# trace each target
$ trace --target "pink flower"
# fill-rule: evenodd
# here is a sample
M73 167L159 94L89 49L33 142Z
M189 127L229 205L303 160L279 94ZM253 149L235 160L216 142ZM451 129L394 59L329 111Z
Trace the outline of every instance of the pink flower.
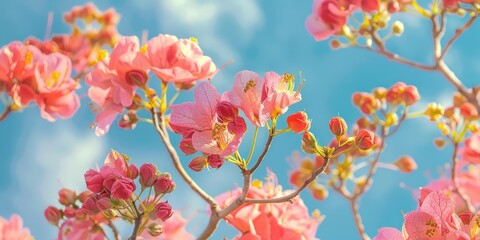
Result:
M111 188L111 190L112 196L118 199L122 199L125 200L129 199L136 188L136 186L132 179L123 177L125 178L123 178L117 179L113 184Z
M106 57L96 65L96 66L85 78L87 85L91 86L88 91L88 95L99 108L99 113L95 119L96 133L99 136L103 135L108 131L110 126L118 114L122 113L123 109L132 105L136 89L141 82L131 76L138 76L143 74L147 74L149 67L148 59L140 50L138 37L123 37L112 51L111 58Z
M307 19L305 25L308 31L314 38L317 41L325 40L332 35L340 31L342 27L346 24L348 15L349 16L352 14L353 10L359 6L359 4L353 1L349 0L314 0L312 9L312 13Z
M168 220L164 221L159 219L150 221L152 223L157 223L163 226L164 232L156 237L151 237L146 228L137 239L161 240L177 239L186 240L191 240L195 239L194 236L186 231L185 228L188 220L184 219L178 211L173 211L172 216Z
M267 72L264 78L260 78L256 73L249 71L241 71L235 75L234 84L230 92L225 93L224 96L232 103L243 111L252 124L263 127L268 120L286 112L288 108L288 106L301 100L301 97L298 91L294 91L293 76L288 74L281 76L273 72Z
M14 214L10 218L10 220L5 219L1 217L0 218L0 239L24 239L26 240L31 239L33 240L33 238L30 234L30 232L27 228L23 228L22 224L23 226L22 220L20 216Z
M31 46L25 46L19 42L13 42L1 48L0 51L0 86L3 85L3 88L12 99L16 105L23 108L36 98L36 94L34 88L35 84L34 71L36 60L42 56L42 55L38 48Z
M228 123L222 122L218 119L217 110L217 106L222 100L215 87L207 82L203 82L196 87L194 92L195 102L190 102L171 106L172 111L170 119L170 125L175 132L182 134L184 138L191 138L192 144L194 149L208 155L216 154L222 157L232 154L238 149L240 142L245 131L231 133L227 128ZM237 118L241 118L239 115Z
M480 132L476 132L478 133L473 134L470 138L466 139L465 144L461 151L461 155L464 160L470 163L477 164L475 163L480 163Z
M144 187L149 187L153 186L154 182L155 182L157 170L156 166L150 163L146 163L148 164L143 164L140 168L140 181L139 179L140 184Z
M74 92L79 86L75 80L70 77L72 67L70 59L59 53L53 53L42 58L40 58L35 67L35 75L37 86L38 96L36 97L36 101L40 108L42 117L50 121L55 121L55 117L59 116L63 118L69 118L79 109L80 104L78 95Z
M107 166L112 169L116 174L124 177L128 177L128 172L130 171L126 157L122 154L115 150L111 150L104 161L104 166Z
M404 240L404 238L401 232L397 229L388 227L385 227L378 230L378 234L377 236L372 239L374 240Z
M161 34L149 40L147 44L147 49L152 71L154 72L161 81L168 82L177 82L188 83L203 79L211 78L217 71L215 64L212 61L210 57L204 56L202 51L195 41L184 39L179 39L174 36Z
M82 239L89 240L101 240L105 239L105 237L102 231L101 232L97 226L96 228L95 222L88 220L81 220L69 219L60 226L59 233L57 240L78 240Z
M92 169L89 169L84 175L85 180L87 188L88 189L93 192L96 193L98 193L102 191L103 189L103 183L104 179L102 175L98 172Z
M321 221L321 216L310 217L307 208L298 196L290 202L271 204L244 204L230 214L226 218L227 222L245 235L239 235L234 239L315 239L315 234L318 226ZM262 199L284 196L292 192L290 190L283 192L281 186L276 185L276 177L273 173L269 173L268 181L261 186L257 184L251 187L247 195L248 198ZM241 194L241 190L238 189L233 191L222 194L216 198L222 208L233 202Z

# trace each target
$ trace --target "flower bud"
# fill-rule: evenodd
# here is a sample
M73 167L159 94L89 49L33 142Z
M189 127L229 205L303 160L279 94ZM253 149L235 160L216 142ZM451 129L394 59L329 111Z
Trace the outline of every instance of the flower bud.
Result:
M446 145L446 141L444 139L440 138L436 138L435 140L434 138L434 144L437 148L441 149Z
M97 193L101 192L103 189L103 176L98 172L92 169L89 169L84 175L84 176L86 183L87 189L91 190L92 192Z
M303 151L308 154L316 154L318 151L317 147L317 142L315 137L311 132L307 131L303 133L302 140L302 146L301 146Z
M404 27L403 23L399 21L395 21L393 24L392 29L392 33L397 36L403 35L402 34L404 31Z
M126 82L131 85L137 86L143 89L148 80L148 75L145 71L141 70L129 70L125 75Z
M236 118L238 114L238 108L234 105L231 103L227 101L221 101L218 105L217 103L216 111L218 120L223 123L225 122L234 121Z
M295 185L293 186L300 187L309 177L309 175L304 173L303 172L299 170L295 170L290 176L289 180L290 184Z
M435 103L430 103L427 105L427 109L424 112L424 113L428 118L429 116L430 121L435 121L443 115L445 111L443 106Z
M237 118L233 121L228 122L227 127L228 131L233 134L243 134L246 130L247 128L245 120L241 117L235 117Z
M77 210L75 208L69 207L65 207L65 209L63 211L64 216L68 218L72 218L76 216L77 214Z
M82 207L85 211L85 212L89 214L94 215L98 214L100 211L100 210L97 205L97 200L95 195L93 194L86 198L86 199L83 204Z
M401 98L403 102L404 102L406 106L410 106L417 102L420 98L419 92L415 86L410 85L406 87L401 95Z
M111 192L114 197L118 199L121 199L126 200L130 198L132 194L136 189L136 187L132 179L128 178L121 178L116 180L113 184L111 188Z
M148 233L153 237L156 237L160 235L164 232L164 230L163 226L157 223L151 223L147 228Z
M149 187L153 186L153 184L156 178L157 169L156 166L150 163L146 163L148 164L143 164L140 168L140 174L139 172L140 177L139 181L142 187Z
M310 121L308 118L307 114L303 111L299 111L287 117L287 123L288 127L292 129L295 133L299 133L301 132L308 131L310 127Z
M105 197L103 198L99 198L101 199L97 200L97 207L101 210L106 210L112 207L112 203L110 199L111 198Z
M139 119L136 113L136 112L131 110L129 113L125 114L122 115L122 117L118 123L118 126L123 129L131 130L135 128L137 123L138 123Z
M76 200L77 200L77 196L76 192L69 189L64 188L59 191L59 201L62 205L66 206L70 205L75 204Z
M156 218L158 218L164 221L171 217L173 214L172 208L168 202L159 202L154 208L152 212Z
M409 173L417 169L417 165L413 158L412 158L409 156L402 156L395 162L394 163L395 167L396 165L400 171L404 173Z
M356 139L355 137L355 142L359 149L363 150L367 150L373 147L374 145L374 134L370 131L364 129L360 129L357 134Z
M330 132L331 130L332 134L338 137L339 137L343 135L347 132L348 127L346 122L345 121L342 117L334 117L330 119L329 124Z
M460 110L461 115L465 118L463 119L470 120L478 116L478 113L474 105L468 102L465 102L461 104L459 108Z
M224 159L223 158L216 154L212 154L207 157L207 161L209 165L213 168L219 168L223 165L224 161Z
M389 1L387 5L387 9L389 13L394 13L398 11L399 11L400 8L398 2L396 1Z
M155 195L156 195L173 192L173 191L175 188L175 184L168 175L162 175L156 179L154 185Z
M138 176L139 175L139 171L136 165L134 164L130 164L128 167L127 176L132 179L136 179Z
M88 197L92 194L94 193L90 192L92 191L86 190L82 192L78 195L78 200L82 203L84 203L87 197Z
M117 217L117 211L113 209L107 209L103 211L102 210L103 215L108 219L111 219Z
M106 191L111 192L111 190L112 186L117 179L121 177L116 174L112 173L108 173L104 175L104 177L103 186Z
M330 41L330 47L333 49L337 49L341 47L341 43L336 39L334 39Z
M379 87L373 90L373 96L377 99L381 100L385 99L387 91L388 90L382 87Z
M191 131L183 135L183 137L179 144L179 147L181 151L187 155L189 155L193 154L198 151L193 147L192 137L194 132L195 131Z
M188 166L191 170L198 172L199 172L205 168L207 164L207 158L203 156L198 156L191 161Z
M317 200L321 201L326 199L328 196L328 192L326 188L322 185L318 184L314 184L310 186L309 187L312 192L313 197Z
M52 206L50 206L45 209L44 214L45 217L49 223L57 227L60 220L62 217L62 212L58 209Z

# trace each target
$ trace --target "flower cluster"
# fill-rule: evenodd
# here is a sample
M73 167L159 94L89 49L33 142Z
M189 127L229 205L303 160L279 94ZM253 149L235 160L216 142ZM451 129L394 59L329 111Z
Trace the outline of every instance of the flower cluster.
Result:
M220 95L211 83L204 82L197 86L194 93L195 97L195 102L184 103L171 106L170 127L177 133L183 135L180 144L180 148L186 155L201 151L202 155L195 158L190 162L189 167L195 171L200 171L206 167L218 168L222 166L226 157L237 151L247 127L244 118L239 115L239 109L243 112L253 126L262 127L270 120L276 122L277 117L286 112L289 106L301 100L300 92L294 89L294 77L290 74L280 75L274 72L267 72L264 78L259 77L256 73L249 71L243 71L236 74L233 87L230 91ZM295 129L302 128L301 123L296 123ZM288 122L300 121L292 119ZM307 124L303 124L305 129Z
M34 239L30 234L29 230L23 227L22 219L17 215L12 215L10 219L10 220L0 217L0 239L13 239L32 240Z
M86 75L86 82L89 87L89 96L96 105L95 110L98 114L95 121L96 133L99 137L106 133L118 114L123 113L125 109L129 110L120 123L120 127L127 128L133 128L138 120L136 112L142 108L150 109L158 104L160 100L153 89L148 87L148 74L151 69L163 83L162 100L165 101L166 85L169 81L180 84L192 84L197 80L209 78L216 72L216 67L209 57L204 56L196 41L184 39L178 39L174 36L161 34L149 40L147 44L141 47L138 38L134 36L128 37L122 37L114 47L110 56L104 49L98 56L98 62L94 69ZM135 92L139 88L143 90L147 98L145 102L140 95Z
M378 234L373 240L393 240L416 239L478 239L480 236L480 215L470 212L466 212L459 214L455 213L455 202L451 196L442 191L437 190L421 196L419 208L404 215L404 222L403 233L394 228L383 228L379 229Z
M119 217L130 222L139 221L145 223L137 230L139 236L144 230L155 237L160 235L162 231L158 232L148 230L152 224L156 226L160 220L162 224L173 215L173 210L169 203L160 201L165 195L172 192L175 188L175 184L168 173L160 173L153 164L143 164L139 169L133 164L129 163L130 159L126 156L113 149L106 158L103 167L98 171L91 169L84 174L87 190L77 195L74 191L67 189L59 190L59 201L63 208L49 206L45 211L45 217L53 226L59 226L59 239L104 239L103 225L113 228L112 221ZM136 194L137 185L134 180L138 179L140 192ZM144 201L141 200L142 194L148 192ZM153 222L147 225L149 221Z
M314 211L311 217L308 210L300 198L296 197L289 202L277 203L259 204L245 203L231 213L226 218L227 222L241 233L233 239L301 239L305 240L310 239L315 239L315 234L318 226L323 219L318 210ZM285 196L291 193L291 189L283 191L281 186L277 185L277 178L273 172L269 172L266 183L258 180L254 180L247 194L247 198L260 199L268 199ZM241 189L237 189L224 193L216 198L223 208L233 202L241 193Z
M77 82L71 78L72 64L70 59L64 55L59 53L43 54L37 47L30 45L25 45L19 42L13 42L0 49L0 94L5 93L10 97L11 101L7 107L12 111L18 111L28 106L30 102L34 102L38 105L42 117L50 121L55 121L58 117L65 118L69 118L76 112L80 105L79 98L75 91L79 86Z
M72 26L72 33L66 34L55 35L50 39L43 41L33 38L29 38L26 42L39 48L43 53L48 54L55 52L59 52L69 57L72 62L74 70L79 74L83 74L87 72L91 66L95 64L96 57L101 47L105 45L114 46L119 37L117 30L117 25L120 18L117 12L112 7L103 12L99 11L93 3L88 3L83 6L75 6L68 12L64 14L64 21Z

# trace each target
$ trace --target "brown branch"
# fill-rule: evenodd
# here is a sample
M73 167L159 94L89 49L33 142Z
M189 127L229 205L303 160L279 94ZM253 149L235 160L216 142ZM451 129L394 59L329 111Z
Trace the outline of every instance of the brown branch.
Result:
M455 192L459 195L467 207L470 212L475 213L476 211L475 207L472 204L468 195L458 186L457 169L458 160L457 156L458 152L458 143L454 142L456 143L453 143L454 151L453 149L452 160L451 179L453 183L454 191Z
M213 233L217 227L220 220L224 218L233 211L239 207L243 204L246 198L247 194L249 190L251 179L251 173L247 170L243 170L242 173L244 177L244 183L241 195L226 207L223 209L215 212L211 214L208 225L204 231L200 236L199 239L203 240L204 239L208 239Z
M4 120L12 111L12 110L11 106L7 106L4 111L0 116L0 122Z
M290 201L291 202L293 198L294 198L304 189L312 182L317 178L317 176L324 172L329 163L330 159L331 158L326 158L323 165L318 169L313 172L310 178L309 178L298 188L293 192L285 196L275 198L267 199L254 199L246 198L244 202L247 203L278 203Z
M455 34L449 39L439 57L439 59L443 59L449 49L453 44L474 22L477 19L478 15L474 15L461 27L456 29L455 32Z
M110 219L109 221L108 219L108 223L107 224L111 229L113 233L116 240L120 240L121 238L117 228L115 226Z
M273 127L270 132L266 143L263 151L257 160L254 166L249 170L250 174L252 174L260 165L267 153L269 149L273 139L275 130L275 127Z
M132 203L133 207L136 213L136 217L134 223L134 228L131 235L128 240L136 240L137 238L139 229L141 224L141 220L143 215L143 213L140 213L135 205L135 203Z
M175 149L172 145L169 138L166 128L164 119L160 116L156 109L151 109L152 117L155 128L160 136L165 147L169 154L174 166L177 171L194 192L198 195L210 205L212 211L218 210L218 205L214 198L207 193L199 186L196 183L189 175L185 170L182 165L180 161L179 157Z
M358 205L355 198L351 198L349 199L350 205L355 222L356 227L359 234L362 240L368 240L370 239L366 233L365 232L364 225L363 225L361 216L358 210Z

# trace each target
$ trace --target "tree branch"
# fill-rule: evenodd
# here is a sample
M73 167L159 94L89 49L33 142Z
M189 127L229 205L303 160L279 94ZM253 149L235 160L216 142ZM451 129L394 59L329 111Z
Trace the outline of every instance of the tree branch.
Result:
M11 106L7 106L2 114L0 114L0 122L4 120L12 111L12 110Z
M312 182L317 178L317 176L324 172L329 163L330 159L331 158L326 158L322 166L318 169L313 172L310 178L309 178L298 188L293 192L285 196L275 198L267 199L254 199L246 198L244 202L247 203L278 203L290 201L291 202L293 198L294 198L304 189Z
M439 57L441 59L443 59L449 49L453 44L474 22L477 19L478 15L474 15L461 27L456 29L455 34L449 39Z
M275 127L273 127L270 132L266 143L263 151L257 160L254 166L249 170L250 174L252 174L260 165L269 149L273 139L275 130Z
M467 207L470 212L475 213L476 211L475 207L472 204L468 195L458 186L457 171L458 157L457 159L458 149L458 143L454 142L456 143L453 143L454 148L452 156L452 160L451 179L453 183L454 191L454 192L458 193L458 194L461 198Z
M182 165L180 161L179 157L175 149L172 145L168 136L166 129L165 123L163 119L159 114L156 109L152 109L151 112L153 121L155 128L160 136L165 147L169 154L174 166L177 171L194 192L210 205L212 211L216 211L219 209L216 201L200 187L196 183L189 175L185 170Z

